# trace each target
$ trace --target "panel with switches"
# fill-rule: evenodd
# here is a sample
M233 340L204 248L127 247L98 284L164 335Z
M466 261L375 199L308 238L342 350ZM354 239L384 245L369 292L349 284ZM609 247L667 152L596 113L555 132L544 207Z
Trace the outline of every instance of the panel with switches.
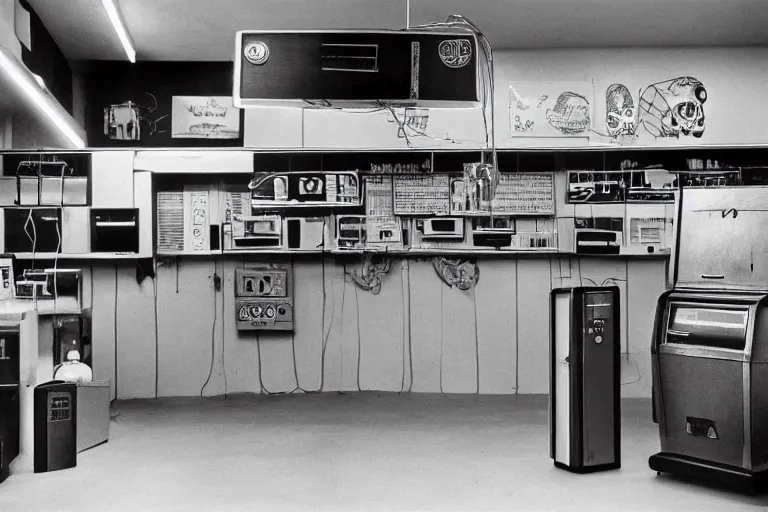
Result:
M236 323L238 330L274 330L289 331L293 329L292 277L289 266L275 266L273 267L259 267L235 269L235 303Z

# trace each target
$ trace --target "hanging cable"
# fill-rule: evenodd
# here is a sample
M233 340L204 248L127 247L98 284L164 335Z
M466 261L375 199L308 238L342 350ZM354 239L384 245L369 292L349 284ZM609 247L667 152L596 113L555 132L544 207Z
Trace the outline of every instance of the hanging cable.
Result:
M465 291L476 285L479 280L479 267L475 262L459 258L457 259L450 259L442 257L433 257L433 267L440 278L450 287L456 286L460 290Z
M217 317L217 306L216 293L217 293L215 285L213 287L213 320L211 330L211 354L209 372L205 381L200 390L200 396L203 397L203 393L211 378L214 365L215 353L215 328ZM214 277L216 274L216 262L214 259Z
M155 345L155 399L159 398L159 326L158 303L158 285L157 281L158 277L157 275L158 271L157 259L153 259L154 271L154 276L152 276L154 304L154 323Z
M475 344L476 366L476 393L480 395L480 375L479 352L479 338L478 321L477 308L476 291L476 287L472 287L473 314L474 328Z
M221 351L222 365L222 369L224 380L224 398L227 399L228 395L228 385L225 358L226 325L228 324L225 320L222 324L222 346ZM226 262L224 262L223 278L221 280L222 304L222 309L223 315L226 310L225 304L226 298L226 293L224 287L226 280Z
M362 391L360 384L361 353L362 344L361 341L360 316L359 311L359 303L358 290L356 286L354 289L355 293L356 307L356 317L357 337L358 343L357 366L357 385L358 391Z
M398 394L402 394L405 390L406 360L406 329L407 327L405 321L406 310L407 306L405 298L405 291L403 267L404 263L401 262L400 272L401 276L401 296L402 300L401 319L402 352L402 368L401 387Z
M349 275L357 286L362 289L370 292L374 295L379 295L382 282L382 276L388 273L390 269L390 257L387 255L376 255L369 253L362 255L362 260L359 267L347 272L345 264L345 275Z
M439 370L439 385L440 393L443 393L443 341L444 335L443 331L444 321L443 317L444 311L444 288L441 284L440 289L440 347Z

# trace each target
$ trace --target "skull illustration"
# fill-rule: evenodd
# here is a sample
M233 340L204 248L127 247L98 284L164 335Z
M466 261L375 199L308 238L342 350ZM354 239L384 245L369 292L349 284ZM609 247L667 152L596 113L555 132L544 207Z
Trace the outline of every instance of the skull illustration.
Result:
M571 92L564 92L558 97L553 108L546 111L546 118L550 125L557 129L562 133L566 135L573 135L582 133L589 129L590 125L589 102L585 97Z
M705 118L703 106L707 99L707 91L701 81L691 77L682 77L649 86L642 94L640 100L640 121L647 131L656 137L675 137L692 135L697 138L701 138L705 130Z
M606 92L606 125L609 136L613 138L635 134L635 120L636 110L632 96L628 88L622 84L614 84L609 86Z

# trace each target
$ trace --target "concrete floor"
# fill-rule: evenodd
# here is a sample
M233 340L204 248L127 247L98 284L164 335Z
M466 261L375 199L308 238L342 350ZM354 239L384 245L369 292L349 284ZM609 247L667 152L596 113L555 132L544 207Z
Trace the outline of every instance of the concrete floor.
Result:
M119 402L109 443L79 454L77 468L52 473L14 475L0 486L0 512L89 511L389 511L497 511L578 510L622 512L638 510L710 511L767 510L768 498L744 496L655 474L647 468L647 458L658 449L657 431L650 419L649 400L623 401L623 468L617 471L579 476L554 468L549 457L549 438L546 396L406 395L366 393L347 395L239 396L222 399L176 399Z

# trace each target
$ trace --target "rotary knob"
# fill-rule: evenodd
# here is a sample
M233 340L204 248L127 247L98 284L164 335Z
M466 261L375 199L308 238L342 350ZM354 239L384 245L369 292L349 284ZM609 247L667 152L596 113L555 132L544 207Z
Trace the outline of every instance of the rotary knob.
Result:
M268 306L265 310L265 316L268 318L274 318L275 314L275 311L273 307L272 306Z
M286 306L279 306L277 309L278 314L282 316L286 315L287 313L287 309L284 307Z
M251 306L250 310L251 316L251 317L256 318L258 318L262 316L263 309L260 306L256 305L258 306Z
M249 311L247 306L243 306L239 309L238 314L238 320L245 321L249 320Z

